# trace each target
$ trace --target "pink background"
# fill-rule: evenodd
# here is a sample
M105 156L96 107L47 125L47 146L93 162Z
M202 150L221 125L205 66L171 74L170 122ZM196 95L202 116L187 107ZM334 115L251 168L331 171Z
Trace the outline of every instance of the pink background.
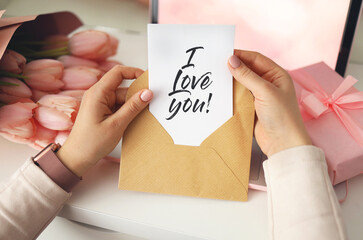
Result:
M188 24L194 23L213 24L236 24L235 48L258 51L271 58L286 69L293 69L321 61L325 62L334 69L335 68L350 0L258 0L254 1L246 0L159 0L159 23Z

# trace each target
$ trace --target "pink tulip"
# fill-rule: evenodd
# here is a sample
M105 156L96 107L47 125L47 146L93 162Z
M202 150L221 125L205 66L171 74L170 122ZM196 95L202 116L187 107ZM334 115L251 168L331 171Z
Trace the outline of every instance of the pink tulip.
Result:
M118 39L111 35L109 35L110 37L110 46L108 52L108 54L106 55L110 56L114 56L117 52L119 41Z
M57 94L59 91L58 90L52 91L47 92L34 89L31 89L32 93L32 97L31 98L34 102L38 102L43 96L51 94Z
M4 93L8 95L25 98L30 98L32 95L32 93L28 86L21 81L17 79L13 78L2 77L0 80L2 82L6 82L16 84L19 86L1 86L0 84L0 92Z
M27 79L25 79L25 81L31 88L43 91L54 91L58 90L64 86L64 82L59 79L57 79L53 76L49 74L45 73L32 73L27 75Z
M26 61L25 57L18 53L12 50L8 50L10 49L6 50L0 61L0 70L2 70L13 73L18 74L20 74L23 70L24 67L26 63Z
M116 49L119 41L115 38L111 39L111 37L107 33L95 30L87 30L75 34L70 38L69 43L69 49L72 55L88 59L97 60L103 60L115 53L115 47ZM117 40L117 45L116 43Z
M98 66L98 64L96 62L86 59L73 56L65 55L64 55L60 57L59 56L58 61L62 62L65 68L68 68L76 66L83 66L97 68Z
M32 92L32 97L31 99L35 102L39 101L42 97L50 93L42 91L34 89L33 89L31 90Z
M21 98L22 97L18 97L10 95L4 93L0 93L0 101L1 103L10 104L18 102Z
M54 130L58 130L62 131L71 129L75 120L78 109L81 102L74 98L69 96L57 95L46 95L39 100L38 103L40 107L35 111L35 117L42 126Z
M63 70L64 68L62 63L58 61L51 59L42 59L40 60L35 60L27 64L24 68L24 74L27 78L25 80L26 82L31 88L43 91L55 91L60 89L65 84L60 80L63 74Z
M0 135L4 137L9 140L20 143L27 143L31 142L31 139L34 135L36 127L33 118L32 119L34 109L38 106L34 102L29 102L23 103L19 102L14 104L4 106L0 108Z
M46 147L49 144L53 142L58 132L44 127L37 122L35 122L36 127L36 131L35 134L32 139L33 141L33 143L31 145L32 147L37 148L37 149Z
M43 50L48 50L60 48L66 47L68 46L68 42L69 38L65 35L57 34L59 35L52 35L45 38L44 41L48 42L47 43L43 48Z
M68 137L70 133L70 131L59 131L56 137L55 138L54 142L63 145L64 143Z
M66 130L71 129L72 125L73 127L73 122L72 121L68 116L61 112L53 108L42 107L38 107L40 108L37 108L35 114L35 118L38 120L41 125L47 128L55 130Z
M107 60L99 62L99 69L103 70L103 71L107 72L113 68L114 66L119 65L123 65L123 64L115 60Z
M32 61L25 65L24 70L24 75L26 75L34 73L42 73L52 75L54 78L59 79L62 77L64 68L63 64L59 61L51 59L39 59L41 60L36 60Z
M102 77L103 73L101 70L93 68L87 67L72 67L64 70L64 74L62 79L64 83L64 87L61 89L68 90L86 90L92 86L94 84Z
M43 97L37 102L41 107L45 107L54 108L65 113L66 114L70 117L73 112L78 111L79 105L80 105L80 101L72 97L68 96L52 94L50 94Z
M80 101L81 101L84 94L86 90L68 90L64 91L57 93L60 95L70 96L75 98Z

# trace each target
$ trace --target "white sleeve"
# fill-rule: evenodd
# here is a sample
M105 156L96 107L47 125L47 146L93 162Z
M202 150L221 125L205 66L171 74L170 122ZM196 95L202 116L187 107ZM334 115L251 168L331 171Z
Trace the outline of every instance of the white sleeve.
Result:
M66 192L49 178L30 158L7 182L0 187L0 239L15 239L19 240L26 239L35 239L42 231L54 218L69 198L71 194Z
M338 240L346 239L346 235L340 207L328 175L327 167L323 151L313 146L299 146L282 151L273 155L263 164L267 186L268 198L269 222L269 231L270 239L277 240Z

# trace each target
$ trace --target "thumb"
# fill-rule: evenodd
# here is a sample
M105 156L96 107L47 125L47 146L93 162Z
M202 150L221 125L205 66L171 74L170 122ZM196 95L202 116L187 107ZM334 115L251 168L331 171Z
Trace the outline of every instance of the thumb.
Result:
M124 103L122 107L111 116L110 121L112 121L116 122L116 125L122 127L122 128L126 128L129 123L147 106L153 97L153 95L152 91L148 89L144 89L134 94L129 100Z
M250 90L255 97L257 96L261 96L266 88L271 83L267 81L262 78L248 67L235 55L234 55L229 58L228 65L230 71L234 78L243 85Z

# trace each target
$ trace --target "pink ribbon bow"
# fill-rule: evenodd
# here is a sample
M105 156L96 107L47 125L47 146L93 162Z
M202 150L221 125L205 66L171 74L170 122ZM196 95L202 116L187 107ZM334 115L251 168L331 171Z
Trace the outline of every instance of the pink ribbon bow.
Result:
M334 92L329 96L312 76L304 70L290 72L295 82L304 88L301 92L301 96L299 100L299 103L302 114L305 121L313 118L317 118L323 114L333 111L338 117L355 141L363 147L363 130L350 116L344 109L363 109L363 92L357 92L346 94L344 93L353 86L358 80L357 80L351 76L347 76Z

